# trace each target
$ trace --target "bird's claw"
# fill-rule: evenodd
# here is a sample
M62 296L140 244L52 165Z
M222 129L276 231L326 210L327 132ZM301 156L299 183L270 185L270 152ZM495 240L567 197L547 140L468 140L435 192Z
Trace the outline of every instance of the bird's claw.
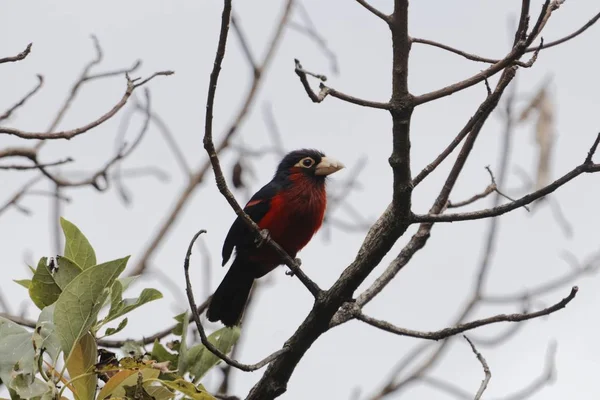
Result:
M301 267L302 263L301 259L297 258L295 258L294 261L295 265L299 268ZM284 273L288 276L293 277L295 274L293 270L289 270Z
M256 238L255 241L257 248L259 248L266 242L270 239L270 232L267 230L269 229L262 229L258 232L260 232L260 238Z

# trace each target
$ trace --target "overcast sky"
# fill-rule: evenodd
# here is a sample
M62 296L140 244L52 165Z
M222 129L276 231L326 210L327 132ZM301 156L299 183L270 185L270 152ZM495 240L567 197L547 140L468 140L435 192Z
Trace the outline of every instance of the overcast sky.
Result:
M45 88L9 123L36 132L46 128L84 64L94 56L90 33L98 36L106 57L97 72L131 66L137 58L144 62L137 75L146 76L158 70L173 69L176 74L150 83L153 109L168 123L192 167L206 161L201 139L209 72L212 68L222 5L219 1L153 0L86 2L11 1L0 1L0 56L14 55L33 41L32 54L23 62L2 65L0 79L2 111L35 84L38 72L46 78ZM384 102L390 96L391 46L388 28L353 1L303 1L319 31L338 58L339 74L333 73L330 62L311 40L288 29L251 113L239 132L244 144L257 148L268 144L269 137L262 114L263 105L270 101L287 150L313 146L351 166L365 155L369 162L361 177L362 190L353 192L347 200L371 222L383 212L391 197L391 170L387 162L391 149L391 120L385 111L365 109L330 98L319 104L310 103L293 70L293 58L299 58L307 69L328 75L328 84L351 95ZM600 390L595 381L600 363L600 296L596 290L600 276L578 278L579 295L567 308L547 318L528 322L518 335L497 348L480 347L493 374L486 396L497 398L512 393L542 375L546 348L553 339L558 342L556 382L536 394L533 399L598 398ZM582 259L598 250L597 205L600 200L599 175L581 176L558 191L555 197L574 229L573 238L567 238L545 204L532 215L521 208L501 218L499 241L486 291L491 294L515 293L567 273L571 267L559 257L566 249ZM443 328L455 318L470 293L488 221L436 225L426 247L365 310L368 314L411 329L428 330ZM131 254L133 265L186 183L155 126L124 167L158 166L171 174L167 184L148 177L126 180L134 205L125 207L114 190L100 194L90 187L68 191L73 200L62 213L85 231L101 262ZM518 71L518 107L522 107L546 78L552 78L549 90L555 110L556 141L551 174L554 179L582 162L598 131L598 76L600 27L594 27L568 44L542 52L534 68ZM311 347L291 378L285 398L348 399L357 386L365 398L384 384L392 367L420 341L387 333L352 321L325 334ZM173 323L170 317L186 309L182 260L191 235L202 227L208 230L205 241L212 254L212 288L218 284L226 270L220 267L220 247L234 216L208 174L152 260L148 272L161 270L180 288L175 295L161 276L151 275L136 284L131 293L151 285L164 291L165 298L134 313L122 337L141 337ZM480 0L445 1L425 0L410 3L410 35L435 40L484 56L501 58L508 52L511 26L521 2ZM244 330L240 361L255 362L278 348L293 333L312 306L311 296L297 280L286 277L282 268L272 273L272 284L260 293ZM28 217L12 209L0 216L0 246L4 265L0 288L16 313L27 293L11 280L27 277L26 260L53 254L50 201L31 196L22 203L35 212ZM413 176L437 155L462 127L486 95L483 84L416 109L411 129ZM300 254L305 272L323 288L329 287L354 258L365 233L331 230L330 240L321 232ZM409 88L416 95L445 86L478 72L486 66L431 47L415 44L411 53ZM40 157L47 161L71 156L77 161L61 171L94 170L113 154L120 116L72 141L58 141L44 148ZM251 75L236 37L231 36L217 93L214 127L217 141L244 98ZM461 200L483 190L490 180L484 166L496 169L503 121L497 112L489 119L451 198ZM87 85L60 127L73 129L98 117L120 100L125 86L123 77ZM233 5L257 58L262 54L281 12L280 1L237 2ZM458 339L447 355L430 373L454 382L474 394L484 374L467 344ZM599 11L597 2L570 0L554 13L542 36L549 41L573 32ZM533 123L517 128L507 191L522 186L515 166L534 176L536 157ZM448 162L414 191L414 212L427 212L450 166ZM0 172L0 202L4 202L34 173ZM269 180L279 159L271 155L252 162L257 176L249 182L254 191ZM234 373L233 394L245 396L262 372ZM402 399L453 398L421 385L408 388ZM412 226L362 287L363 291L398 253L416 228ZM204 296L201 269L202 258L197 251L192 261L198 302ZM519 310L518 304L478 308L478 317ZM534 306L556 302L570 292L568 286L534 302ZM509 327L505 324L472 332L473 337L491 336ZM0 149L24 142L0 135ZM235 152L227 152L221 159L228 171L235 160ZM392 0L372 0L372 4L389 13ZM348 179L347 169L332 177L333 182ZM207 378L208 388L219 383L218 374ZM542 1L532 1L532 13L539 11ZM36 317L34 305L28 306L28 317ZM240 202L247 200L245 192L235 192ZM347 215L338 208L337 218L347 220ZM490 205L486 199L472 209ZM141 121L133 120L131 135Z

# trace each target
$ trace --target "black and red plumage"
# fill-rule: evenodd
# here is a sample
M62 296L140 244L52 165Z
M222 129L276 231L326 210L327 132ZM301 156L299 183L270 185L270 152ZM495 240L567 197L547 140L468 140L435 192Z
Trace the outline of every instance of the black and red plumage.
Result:
M293 258L310 240L322 224L327 203L325 181L327 176L343 168L343 164L316 150L303 149L288 153L280 163L272 180L257 192L247 203L244 210L259 227L268 231L271 238L277 243ZM222 251L223 265L227 263L235 247L236 251L235 258L223 280L213 295L206 315L210 321L220 321L227 326L233 326L240 322L254 280L263 276L284 262L270 246L257 247L254 234L239 216L231 226L224 243Z

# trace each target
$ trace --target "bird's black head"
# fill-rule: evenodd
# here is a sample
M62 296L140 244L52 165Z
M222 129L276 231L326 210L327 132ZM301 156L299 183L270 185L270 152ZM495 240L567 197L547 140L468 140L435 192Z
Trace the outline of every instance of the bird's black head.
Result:
M326 157L324 153L313 149L301 149L290 152L286 155L280 163L275 174L275 179L286 179L292 175L299 174L303 174L319 180L324 180L325 177L345 167L341 162L329 157Z

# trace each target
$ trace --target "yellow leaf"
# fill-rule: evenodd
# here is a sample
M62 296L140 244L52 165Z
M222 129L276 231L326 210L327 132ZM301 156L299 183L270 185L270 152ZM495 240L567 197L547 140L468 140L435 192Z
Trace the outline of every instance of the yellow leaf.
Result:
M97 395L97 400L102 400L111 395L112 392L123 383L123 381L132 375L138 372L134 370L122 370L117 373L109 379L101 390L98 396Z
M70 357L67 362L66 366L72 381L71 384L74 390L74 395L77 400L93 400L95 397L97 378L96 374L91 375L74 380L79 376L88 373L93 372L95 364L98 358L98 353L96 341L93 335L88 332L80 339L74 347Z

